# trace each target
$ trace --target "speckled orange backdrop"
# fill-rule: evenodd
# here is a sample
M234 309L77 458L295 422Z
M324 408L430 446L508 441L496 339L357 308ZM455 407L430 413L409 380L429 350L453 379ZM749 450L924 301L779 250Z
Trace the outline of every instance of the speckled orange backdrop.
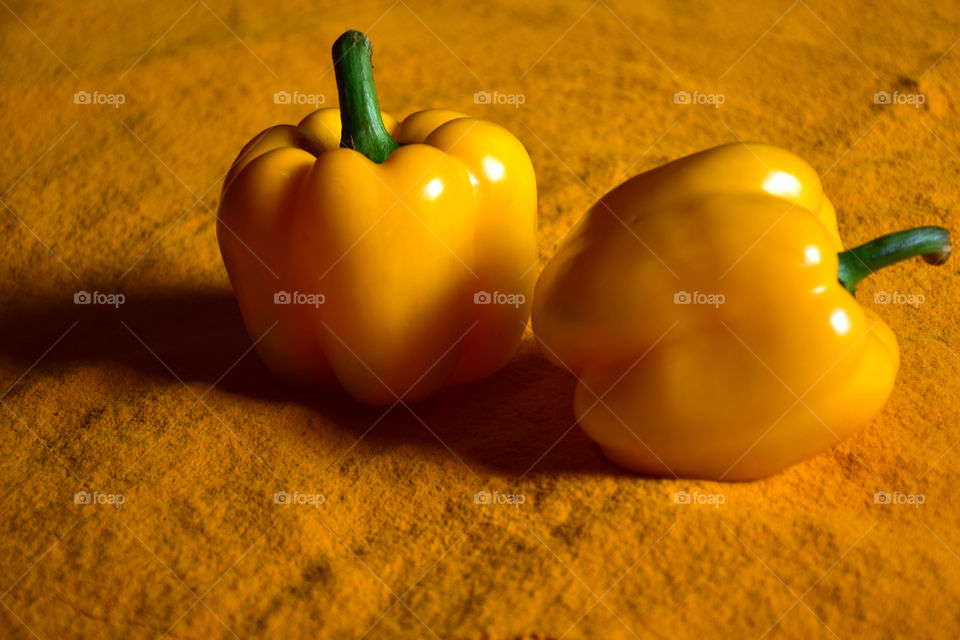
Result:
M242 144L267 125L298 121L311 106L274 103L274 92L336 101L328 45L348 26L370 33L382 107L400 116L426 106L448 106L497 121L515 132L532 155L540 188L540 247L545 259L577 216L622 178L707 146L740 139L769 141L796 151L822 173L848 246L905 226L939 223L958 231L960 10L956 3L795 1L739 3L596 0L552 2L258 2L235 0L36 2L3 0L0 15L2 250L0 308L0 637L51 638L667 638L956 637L960 632L960 561L958 261L933 270L916 261L886 270L860 287L857 296L889 322L900 338L903 362L895 392L879 418L849 442L767 481L737 485L640 479L611 467L574 424L571 377L542 360L529 334L515 360L496 376L409 408L359 408L338 392L299 396L272 381L251 350L218 253L214 223L222 176ZM122 306L73 304L77 291L124 294ZM523 95L521 106L474 104L478 90ZM524 495L520 506L474 504L476 491ZM680 490L723 496L720 506L675 504ZM923 294L918 306L873 303L875 292ZM677 91L723 96L723 105L675 104ZM325 497L323 505L273 503L280 491ZM875 504L880 490L921 504ZM891 104L876 104L877 91L890 92ZM92 504L75 504L76 493L89 492Z

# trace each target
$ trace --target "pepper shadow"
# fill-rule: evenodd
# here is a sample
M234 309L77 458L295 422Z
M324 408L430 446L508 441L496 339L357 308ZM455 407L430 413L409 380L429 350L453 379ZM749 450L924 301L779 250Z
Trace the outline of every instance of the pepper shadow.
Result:
M367 407L352 400L337 386L309 393L286 387L274 379L252 348L231 290L174 289L157 291L125 292L125 302L118 307L101 304L74 304L72 293L57 298L16 301L0 312L0 334L6 337L0 349L0 356L14 361L25 371L43 356L38 365L116 363L157 379L182 381L188 384L215 385L220 391L277 403L298 403L316 413L325 426L354 432L358 438L384 413L384 407ZM526 343L508 365L492 376L473 383L448 387L433 397L407 407L396 405L365 437L387 443L413 443L459 457L475 471L486 470L511 476L564 473L619 474L619 469L608 462L575 423L572 407L573 376L547 362L532 346ZM107 286L89 291L112 290Z

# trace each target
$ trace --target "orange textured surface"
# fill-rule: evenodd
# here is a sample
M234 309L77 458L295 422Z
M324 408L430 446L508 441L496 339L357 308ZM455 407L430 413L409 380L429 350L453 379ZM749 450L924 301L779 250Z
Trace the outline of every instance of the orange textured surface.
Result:
M897 385L881 416L853 439L770 480L739 485L640 479L611 466L573 423L573 378L544 361L529 333L515 360L496 376L411 407L385 411L357 406L336 390L314 396L294 393L273 382L250 349L215 241L215 215L222 176L245 141L274 122L298 122L312 106L274 103L277 91L336 97L328 47L345 28L364 29L372 39L381 106L398 117L429 106L447 106L496 121L514 131L533 156L540 190L540 249L544 257L589 204L625 177L702 148L738 139L767 141L801 154L821 173L848 247L908 225L939 224L955 229L960 198L959 7L945 2L628 3L280 2L203 0L178 3L4 3L0 71L6 140L0 151L3 227L0 470L0 636L12 638L408 637L479 638L785 637L956 637L960 632L960 508L956 496L960 430L957 261L935 270L913 261L870 277L857 292L898 333L903 358ZM73 304L80 291L124 294L122 306ZM474 504L477 491L524 495L522 506ZM279 491L324 496L324 505L273 504ZM478 90L523 96L523 104L474 104ZM921 305L873 303L880 291L924 295ZM875 505L878 491L923 498L923 505ZM678 90L701 96L723 95L723 105L674 103ZM675 503L680 491L723 497L720 505ZM103 101L122 94L123 104L75 104L79 90ZM82 491L124 504L74 504ZM875 104L878 90L905 104Z

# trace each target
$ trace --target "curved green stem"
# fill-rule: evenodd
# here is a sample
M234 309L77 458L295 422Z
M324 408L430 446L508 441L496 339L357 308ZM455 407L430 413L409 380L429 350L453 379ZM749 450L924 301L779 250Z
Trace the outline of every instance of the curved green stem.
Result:
M950 255L951 249L949 231L940 227L930 226L901 231L885 235L857 247L839 253L839 282L853 295L856 285L865 277L879 269L913 257L920 256L931 265L944 264Z
M332 48L332 53L338 93L342 127L340 146L358 151L374 162L381 163L399 146L387 131L382 119L372 72L372 46L368 38L360 31L348 30L336 40Z

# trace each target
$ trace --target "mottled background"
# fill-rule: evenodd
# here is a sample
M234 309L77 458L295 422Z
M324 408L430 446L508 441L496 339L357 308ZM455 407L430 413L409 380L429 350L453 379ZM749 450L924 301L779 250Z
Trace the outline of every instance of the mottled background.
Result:
M498 375L411 407L361 409L338 392L300 396L274 383L251 350L216 246L215 217L222 177L244 141L272 123L298 121L311 106L274 104L277 90L337 99L328 46L347 27L366 31L373 41L381 105L398 117L427 106L447 106L500 122L527 145L539 177L540 252L547 259L563 234L594 200L625 177L707 146L738 140L767 140L805 156L822 175L848 246L906 226L937 223L958 229L960 8L956 3L795 1L737 3L600 0L548 3L176 1L1 2L3 143L0 147L2 249L0 307L0 635L6 638L419 637L465 638L957 637L960 632L958 461L958 260L934 270L915 261L883 271L859 287L858 297L890 323L901 340L902 364L895 392L879 418L849 441L766 482L733 485L635 478L608 464L573 422L573 377L543 361L529 333L517 357ZM73 304L80 290L125 294L122 307ZM524 495L523 506L476 505L479 490ZM323 506L273 504L277 491L325 495ZM720 506L674 504L675 491L722 494ZM520 106L474 104L478 90L521 95ZM674 104L677 91L724 96L722 106ZM923 496L924 505L876 505L877 491ZM918 306L873 303L880 291L924 295ZM123 497L122 506L74 504L80 491ZM878 90L923 104L876 104ZM124 104L75 104L79 90L97 98Z

